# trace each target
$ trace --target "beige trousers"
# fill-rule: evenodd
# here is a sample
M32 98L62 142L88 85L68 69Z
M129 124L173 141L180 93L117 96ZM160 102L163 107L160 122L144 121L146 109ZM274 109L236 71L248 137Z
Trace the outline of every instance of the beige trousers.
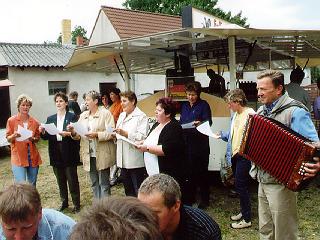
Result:
M259 183L258 198L259 227L260 237L261 240L296 240L298 236L298 228L297 205L297 195L294 191L289 190L282 185L278 184L269 184Z

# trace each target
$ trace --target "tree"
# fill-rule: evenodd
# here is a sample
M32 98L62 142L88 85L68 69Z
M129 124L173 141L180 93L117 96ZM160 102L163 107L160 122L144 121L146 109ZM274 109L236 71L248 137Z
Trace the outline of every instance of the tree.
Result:
M242 17L242 13L241 11L233 17L230 11L226 13L221 9L216 7L218 0L126 0L123 4L127 9L138 10L150 12L162 13L166 14L175 15L181 15L181 11L182 7L186 6L191 5L196 8L200 9L224 20L240 25L244 27L248 27L250 26L246 23L247 19L246 17Z
M76 38L79 36L84 37L82 38L86 41L89 39L86 36L87 31L82 27L80 26L75 26L74 30L71 33L71 40L72 44L76 44ZM58 44L62 44L62 34L60 33L58 38L57 41Z

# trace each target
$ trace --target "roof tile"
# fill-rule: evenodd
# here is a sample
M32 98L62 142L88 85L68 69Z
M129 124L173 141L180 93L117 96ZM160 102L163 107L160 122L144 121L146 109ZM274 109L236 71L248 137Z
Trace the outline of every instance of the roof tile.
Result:
M102 5L102 9L111 22L121 39L144 36L147 35L161 32L179 29L182 27L182 22L181 17L163 14L146 12L124 9L115 8L103 6Z

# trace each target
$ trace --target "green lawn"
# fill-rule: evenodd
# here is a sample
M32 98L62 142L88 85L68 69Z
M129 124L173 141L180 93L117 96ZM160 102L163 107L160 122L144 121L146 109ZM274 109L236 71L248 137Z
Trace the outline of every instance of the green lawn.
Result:
M253 225L250 229L234 230L229 227L230 223L229 216L238 212L239 204L238 199L228 197L228 190L219 184L211 188L211 205L207 212L217 221L221 228L224 239L233 239L254 240L259 239L258 232L257 199L257 195L256 191L257 185L252 184ZM320 228L319 224L320 212L320 188L312 186L308 189L298 194L298 199L300 222L299 234L301 239L310 240L320 240ZM58 190L55 177L48 162L48 156L46 143L42 141L38 144L44 164L40 167L37 184L37 187L41 195L43 207L52 208L58 208L60 204ZM12 183L12 175L10 165L10 153L6 150L0 147L0 189L4 186ZM82 207L90 205L92 201L92 193L90 187L90 180L88 176L79 165L78 170L81 193L81 203ZM122 185L112 188L112 195L124 195ZM72 205L65 213L76 219L80 216L76 215L71 213Z

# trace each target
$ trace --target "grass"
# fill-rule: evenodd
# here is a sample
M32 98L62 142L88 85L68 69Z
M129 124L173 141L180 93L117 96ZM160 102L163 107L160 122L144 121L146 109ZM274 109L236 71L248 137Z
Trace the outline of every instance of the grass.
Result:
M220 226L222 232L223 238L227 240L231 239L244 240L259 240L258 229L257 198L257 184L252 184L251 188L252 196L253 227L245 229L237 230L229 228L230 222L229 217L239 211L239 203L237 198L232 198L228 197L228 189L224 188L221 184L215 184L211 189L211 204L207 211L215 220ZM302 240L320 240L320 206L319 202L320 196L320 188L311 185L308 189L298 194L299 218L299 238ZM46 142L42 141L37 145L44 163L40 167L37 184L37 188L41 196L43 207L56 209L61 205L55 177L51 166L49 166L47 147ZM8 149L0 148L0 188L7 185L11 184L13 180L10 161L10 153ZM90 205L92 201L92 195L89 176L83 170L79 165L78 171L81 193L81 203L82 207ZM112 188L112 195L124 195L123 186L119 185ZM71 214L72 206L64 212L68 215L77 220L80 214Z

